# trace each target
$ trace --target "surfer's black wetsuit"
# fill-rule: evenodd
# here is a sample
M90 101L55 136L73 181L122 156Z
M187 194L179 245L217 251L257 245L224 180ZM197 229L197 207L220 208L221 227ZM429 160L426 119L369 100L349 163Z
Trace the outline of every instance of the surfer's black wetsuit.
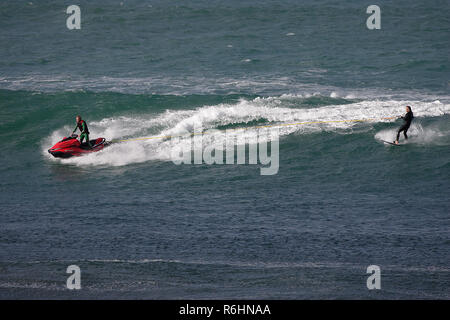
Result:
M407 132L409 128L414 117L412 111L410 111L406 113L405 116L401 117L404 121L404 123L399 129L397 133L397 142L399 139L400 133L403 131L405 139L408 139Z

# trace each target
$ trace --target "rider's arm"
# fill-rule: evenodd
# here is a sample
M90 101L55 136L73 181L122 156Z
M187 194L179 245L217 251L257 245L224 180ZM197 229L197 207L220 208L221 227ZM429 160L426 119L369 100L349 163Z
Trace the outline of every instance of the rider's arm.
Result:
M86 131L86 125L84 121L82 124L82 133L85 133Z
M411 113L407 113L404 118L406 121L411 121L412 117Z

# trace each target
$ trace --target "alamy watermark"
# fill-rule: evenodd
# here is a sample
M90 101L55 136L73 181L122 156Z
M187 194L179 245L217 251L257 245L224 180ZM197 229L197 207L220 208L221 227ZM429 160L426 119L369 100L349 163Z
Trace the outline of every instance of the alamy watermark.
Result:
M375 265L370 265L369 267L368 265L366 272L367 274L371 274L367 279L366 284L368 289L370 290L377 289L381 289L381 270L379 266Z
M77 290L81 289L81 270L79 266L75 265L71 265L67 267L66 272L66 273L71 274L67 279L66 284L67 289L72 290Z
M79 6L75 5L71 5L66 9L66 13L71 15L67 18L66 23L66 25L69 30L80 29L81 29L81 10Z
M258 128L221 130L211 129L204 132L201 125L194 126L194 133L184 132L171 138L171 159L176 165L185 164L207 164L211 165L232 164L237 164L262 165L260 172L261 175L273 175L278 173L279 167L279 128Z
M366 22L366 25L369 30L380 29L381 29L381 10L379 6L375 5L371 5L367 7L366 12L368 14L372 14L367 18Z

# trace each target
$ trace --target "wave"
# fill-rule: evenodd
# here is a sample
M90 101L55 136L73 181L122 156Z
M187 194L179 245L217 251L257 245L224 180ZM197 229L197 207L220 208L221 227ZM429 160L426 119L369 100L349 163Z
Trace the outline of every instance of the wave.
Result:
M289 93L306 93L303 95L317 95L355 99L385 99L406 100L410 99L417 100L438 100L450 102L450 96L446 93L432 93L419 90L410 90L394 91L389 88L342 88L330 85L321 85L316 81L308 82L299 82L298 79L286 76L261 76L255 75L235 78L225 77L216 77L212 78L196 76L184 76L180 77L172 76L132 77L110 77L106 76L86 78L68 75L58 75L33 74L25 76L8 76L0 77L0 89L17 91L21 90L37 92L94 92L98 93L110 92L130 94L174 95L178 96L218 94L223 95L243 94L271 96ZM312 68L303 72L306 80L309 76L326 72L326 70Z
M91 137L104 137L110 141L115 139L128 140L114 144L100 152L81 157L62 160L52 158L53 160L76 165L98 165L119 166L153 160L171 161L171 151L176 145L183 148L191 145L190 133L221 129L212 134L203 134L203 148L217 144L218 136L236 139L235 145L244 142L248 144L256 143L261 130L277 129L280 138L293 134L300 135L322 132L337 132L350 135L355 128L365 131L373 129L376 124L392 122L396 120L384 118L395 117L402 113L405 105L412 105L416 118L436 117L450 114L450 104L445 104L439 101L427 102L419 101L367 100L350 103L313 107L296 107L299 101L304 101L305 97L298 95L282 95L284 96L249 99L242 99L234 103L221 103L214 105L208 105L189 110L167 110L158 114L131 117L125 116L107 118L89 123L91 133ZM73 128L66 126L55 131L42 142L43 153L50 158L46 150ZM410 134L420 136L424 143L433 139L439 132L413 125ZM374 136L379 139L391 139L395 129L384 129ZM247 126L255 123L268 129ZM243 137L242 141L237 143L237 136ZM166 137L179 137L176 141ZM267 142L271 139L268 135Z

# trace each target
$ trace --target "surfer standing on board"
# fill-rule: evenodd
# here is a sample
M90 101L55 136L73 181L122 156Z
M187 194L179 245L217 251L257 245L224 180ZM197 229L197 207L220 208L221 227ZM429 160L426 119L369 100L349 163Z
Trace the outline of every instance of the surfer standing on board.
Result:
M404 121L403 125L398 130L396 139L394 142L395 144L399 144L399 140L400 134L403 130L403 133L406 141L408 139L407 132L409 128L414 117L410 106L406 106L406 114L402 117L401 117Z

